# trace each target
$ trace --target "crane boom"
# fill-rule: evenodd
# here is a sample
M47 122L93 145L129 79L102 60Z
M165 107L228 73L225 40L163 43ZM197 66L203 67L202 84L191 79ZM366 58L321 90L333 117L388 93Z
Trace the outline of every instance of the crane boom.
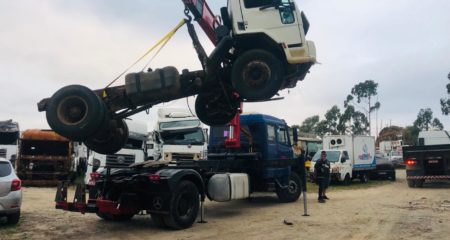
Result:
M193 14L194 18L199 24L208 37L215 46L218 42L215 32L216 28L221 25L205 0L182 0L186 7Z

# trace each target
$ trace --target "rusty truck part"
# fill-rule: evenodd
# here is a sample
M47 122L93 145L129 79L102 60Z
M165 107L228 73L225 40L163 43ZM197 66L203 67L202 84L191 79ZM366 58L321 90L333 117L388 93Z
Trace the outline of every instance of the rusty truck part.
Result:
M18 176L22 179L25 186L56 186L60 180L68 180L70 175L72 164L72 143L67 139L50 130L40 130L35 129L24 131L20 138L18 156L16 166Z

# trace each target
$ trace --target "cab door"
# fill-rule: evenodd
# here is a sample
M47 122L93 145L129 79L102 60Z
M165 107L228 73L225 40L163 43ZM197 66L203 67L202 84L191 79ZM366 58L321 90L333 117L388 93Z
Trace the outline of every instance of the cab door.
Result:
M302 44L300 28L300 21L296 13L294 0L280 0L281 3L278 7L273 0L241 0L241 9L243 22L238 25L238 34L264 33L273 39L278 43L283 44L289 47L300 47Z
M293 157L292 154L292 147L289 140L288 130L286 126L278 126L277 129L277 151L278 159L290 159Z

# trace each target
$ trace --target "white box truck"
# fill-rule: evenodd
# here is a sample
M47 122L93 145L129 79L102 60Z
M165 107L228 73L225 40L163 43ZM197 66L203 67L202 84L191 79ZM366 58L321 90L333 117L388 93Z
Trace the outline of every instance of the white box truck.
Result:
M323 150L327 152L327 158L330 162L331 166L331 179L335 181L344 182L344 184L350 184L353 179L358 178L363 182L367 182L372 171L376 169L375 152L375 139L371 136L357 136L337 135L323 136ZM314 165L320 157L321 151L318 151L314 156L312 160L312 166L310 170L312 173L314 170Z
M161 159L166 161L189 160L201 160L205 158L207 151L207 147L208 139L207 132L200 120L187 109L171 108L160 108L158 111L158 119L153 136L153 140L157 142L161 142Z

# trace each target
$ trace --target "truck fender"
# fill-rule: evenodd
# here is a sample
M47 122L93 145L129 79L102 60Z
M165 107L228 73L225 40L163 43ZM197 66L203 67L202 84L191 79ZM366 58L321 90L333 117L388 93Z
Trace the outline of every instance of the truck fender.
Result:
M200 174L196 171L191 169L164 169L158 172L161 177L167 179L167 183L170 191L173 191L179 183L183 180L187 180L193 182L197 187L202 198L202 201L205 197L205 185L203 179Z

